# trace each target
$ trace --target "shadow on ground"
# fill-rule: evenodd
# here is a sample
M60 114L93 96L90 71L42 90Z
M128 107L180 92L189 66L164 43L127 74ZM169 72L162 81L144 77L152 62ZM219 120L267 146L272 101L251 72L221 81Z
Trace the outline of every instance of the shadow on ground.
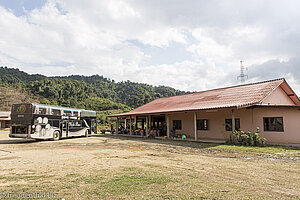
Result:
M175 146L188 147L201 149L214 147L226 144L224 143L202 142L200 141L194 142L196 141L182 140L175 140L159 138L150 138L138 136L118 135L104 134L106 135L93 135L93 137L103 137L108 138L125 140L136 141L140 141L149 143L162 144L166 145ZM264 147L270 147L283 149L288 150L300 150L300 146L293 146L277 145L273 145L269 144Z
M127 140L132 141L140 141L148 143L162 144L167 145L173 146L188 147L201 149L206 148L210 148L216 146L222 145L225 143L216 143L198 142L186 140L175 140L159 138L152 138L142 137L132 136L116 135L106 134L104 135L94 135L91 137L101 137L113 139Z
M0 144L18 144L31 143L35 143L40 142L39 140L29 139L10 139L8 140L0 140Z

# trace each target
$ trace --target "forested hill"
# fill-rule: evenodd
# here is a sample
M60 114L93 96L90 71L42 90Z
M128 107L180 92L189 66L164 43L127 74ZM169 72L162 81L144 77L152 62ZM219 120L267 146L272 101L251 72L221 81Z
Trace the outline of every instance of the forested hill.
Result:
M121 82L116 82L107 78L98 75L88 76L81 76L77 75L58 77L48 77L37 74L31 75L16 69L4 67L0 67L0 86L17 88L40 98L41 103L88 109L97 110L105 110L118 109L125 111L135 108L158 98L163 97L185 94L185 92L173 89L174 88L163 86L153 86L146 84L137 83L129 81Z
M138 83L129 81L117 82L114 81L99 75L87 76L72 75L67 77L53 77L58 78L63 80L66 79L70 79L84 82L88 84L97 89L97 96L104 97L102 98L107 98L116 102L122 103L131 107L135 108L151 101L158 98L183 94L186 93L172 88L164 86L153 86L146 84Z

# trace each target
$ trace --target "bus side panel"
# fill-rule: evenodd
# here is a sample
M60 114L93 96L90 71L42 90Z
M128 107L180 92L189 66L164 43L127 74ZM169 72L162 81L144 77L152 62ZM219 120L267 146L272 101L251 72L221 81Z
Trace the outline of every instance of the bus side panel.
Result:
M34 115L34 117L32 129L31 134L31 138L38 139L49 139L53 138L53 133L56 131L60 131L60 119L57 117L42 115Z
M84 136L87 129L87 127L85 127L85 122L84 124L83 120L72 120L70 121L69 122L69 132L70 136Z

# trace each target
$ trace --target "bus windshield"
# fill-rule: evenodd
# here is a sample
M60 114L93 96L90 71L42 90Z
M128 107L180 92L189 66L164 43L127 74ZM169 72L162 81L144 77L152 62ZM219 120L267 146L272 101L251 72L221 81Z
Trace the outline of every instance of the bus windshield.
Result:
M32 106L32 104L14 104L12 108L12 114L27 114L31 113L29 114L33 113Z

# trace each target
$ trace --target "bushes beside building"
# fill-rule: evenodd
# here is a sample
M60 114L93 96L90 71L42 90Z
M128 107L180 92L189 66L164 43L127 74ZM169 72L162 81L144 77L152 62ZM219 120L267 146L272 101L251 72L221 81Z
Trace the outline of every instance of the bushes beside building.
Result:
M233 131L230 135L229 142L231 144L249 146L263 146L265 143L266 139L260 136L260 130L258 127L257 130L253 132L251 131L249 131L245 132L241 130L237 130Z

